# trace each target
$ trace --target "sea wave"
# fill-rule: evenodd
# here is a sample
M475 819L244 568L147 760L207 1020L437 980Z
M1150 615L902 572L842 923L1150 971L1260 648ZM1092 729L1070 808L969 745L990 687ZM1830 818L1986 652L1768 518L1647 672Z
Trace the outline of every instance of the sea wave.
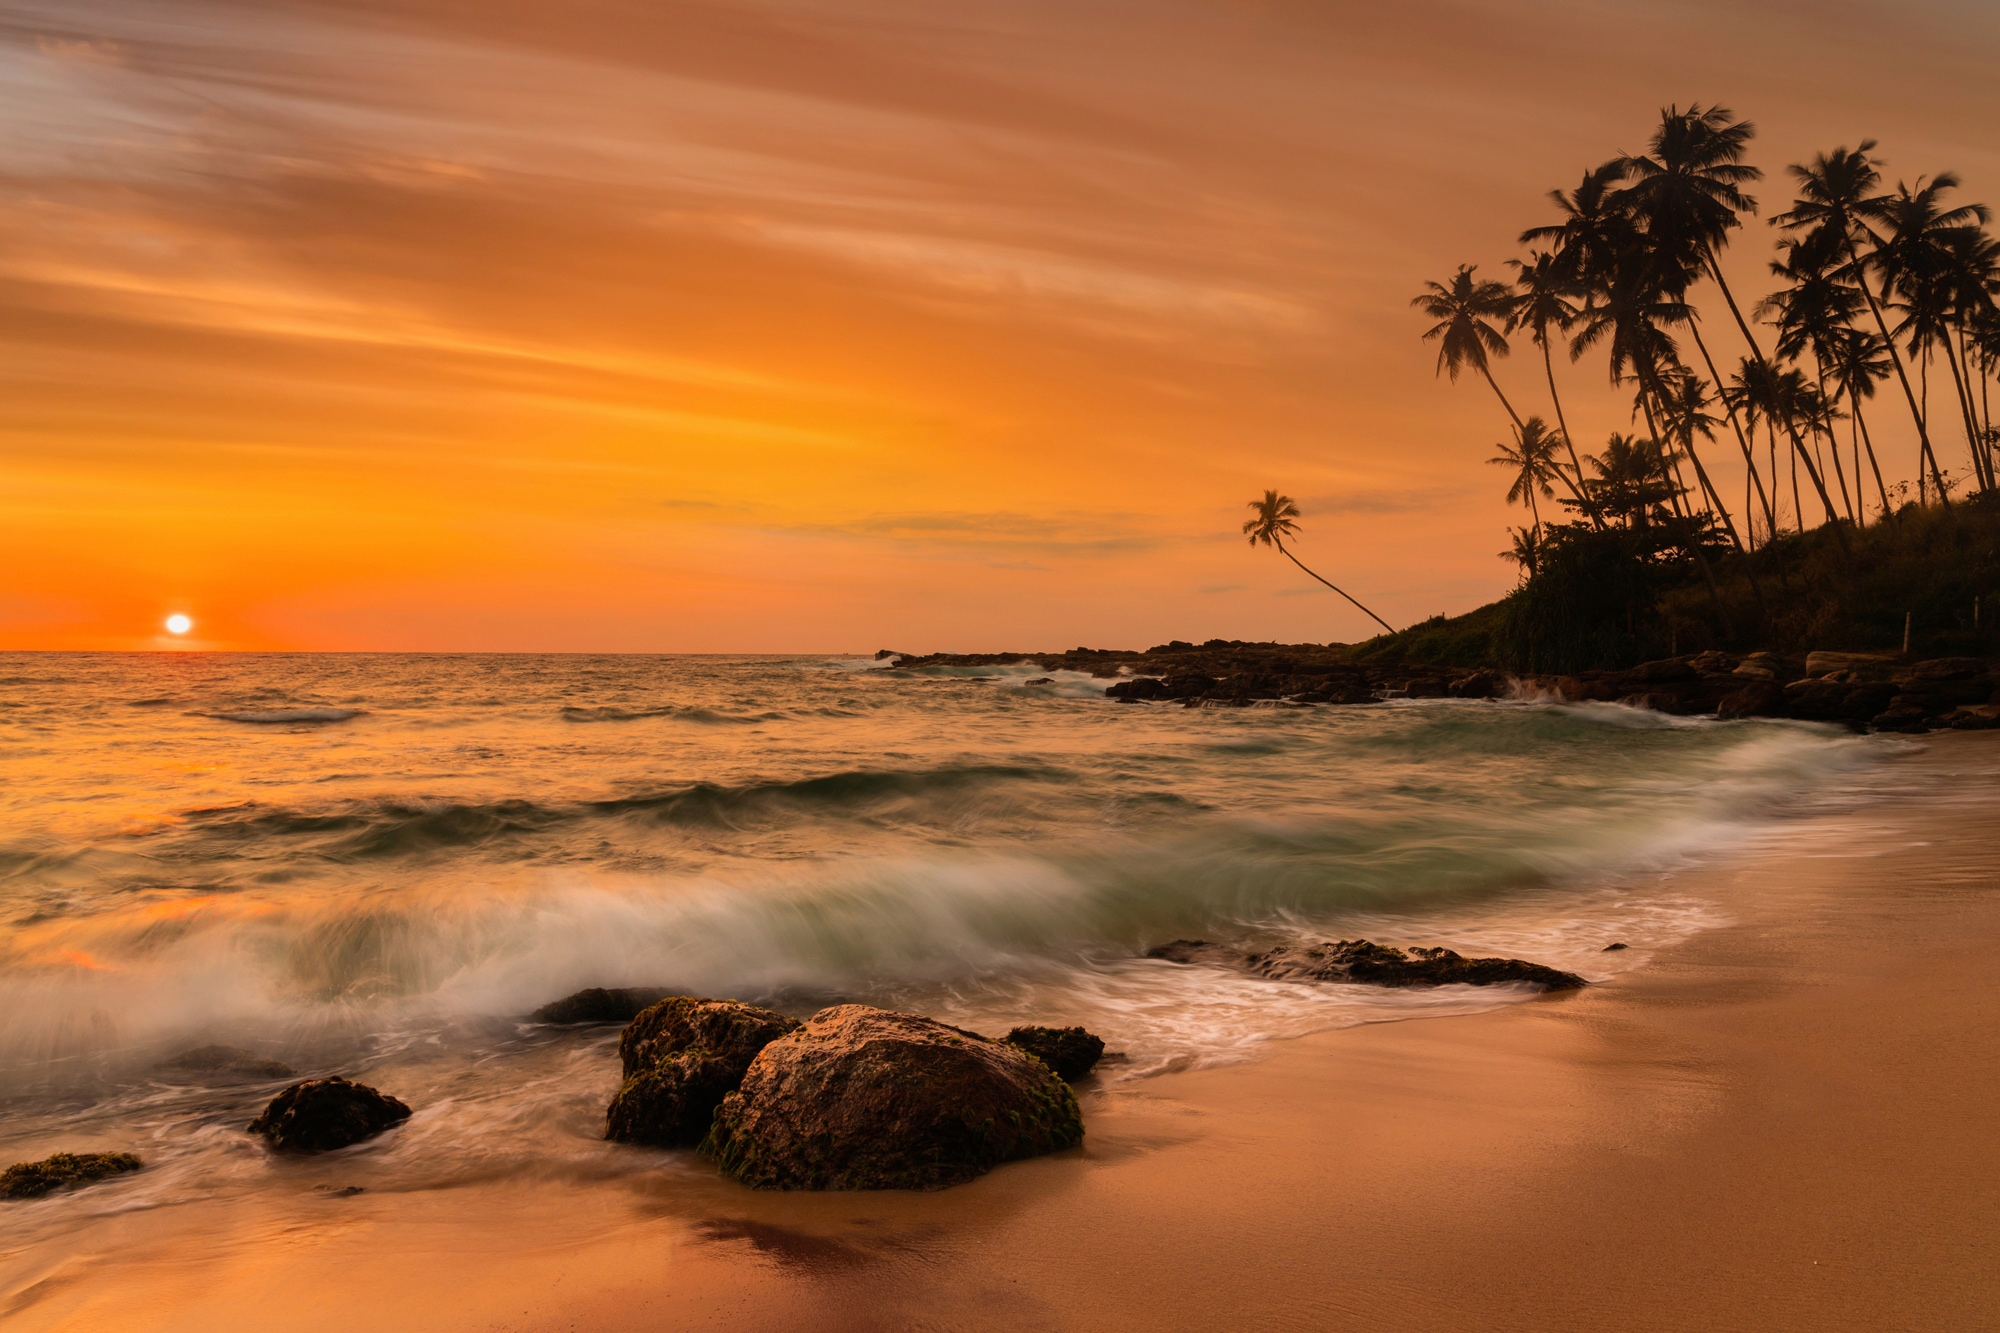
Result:
M725 726L732 725L751 725L788 719L789 714L775 709L752 713L736 713L704 707L686 706L667 706L656 708L630 708L609 705L599 706L565 705L561 711L564 721L579 723L608 723L668 719L693 723Z
M202 715L221 720L256 725L310 724L326 724L346 721L362 715L364 710L338 707L289 707L265 709L237 709L212 712Z
M487 802L379 800L352 802L321 810L238 805L182 811L180 817L200 838L228 840L313 839L320 855L337 859L392 857L448 848L462 848L549 831L580 821L627 818L647 825L715 830L740 829L807 818L857 818L896 809L918 815L926 802L959 798L1007 784L1064 784L1076 781L1076 774L1052 766L977 764L921 769L854 770L794 779L730 784L697 782L661 791L566 803L508 799ZM1141 792L1134 799L1160 799L1167 794Z

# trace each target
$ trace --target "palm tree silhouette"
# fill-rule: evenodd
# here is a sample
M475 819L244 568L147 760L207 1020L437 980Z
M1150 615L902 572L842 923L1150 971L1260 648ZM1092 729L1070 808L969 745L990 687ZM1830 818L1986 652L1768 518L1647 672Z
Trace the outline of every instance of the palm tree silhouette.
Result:
M1980 203L1946 209L1941 196L1959 184L1953 173L1942 173L1927 183L1920 177L1915 188L1900 183L1895 192L1872 201L1871 214L1882 227L1864 264L1881 274L1884 290L1900 296L1905 317L1895 330L1906 337L1912 352L1928 358L1934 348L1942 348L1951 371L1976 475L1982 490L1991 490L1994 482L1986 469L1969 391L1956 354L1953 321L1959 311L1961 254L1973 248L1965 243L1978 235L1976 225L1990 220L1990 210Z
M1302 516L1294 501L1274 490L1267 490L1261 499L1248 502L1254 516L1243 524L1242 530L1253 547L1261 543L1275 548L1311 577L1337 593L1393 635L1397 632L1385 621L1344 591L1303 564L1284 544L1284 538L1297 536L1298 528L1295 520Z
M1950 503L1918 400L1877 298L1868 283L1858 240L1875 238L1864 222L1882 211L1879 199L1870 193L1880 184L1879 163L1869 156L1877 141L1865 138L1854 151L1843 147L1817 154L1810 165L1793 164L1788 168L1798 192L1791 209L1772 218L1773 224L1788 230L1822 236L1828 245L1836 245L1846 253L1854 280L1862 293L1890 357L1919 436L1920 452L1919 472L1927 461L1941 502L1948 508Z
M1505 338L1493 321L1504 321L1512 314L1516 299L1504 283L1475 278L1476 266L1462 264L1449 284L1426 282L1426 291L1412 299L1411 305L1438 322L1423 335L1424 340L1439 340L1440 348L1437 368L1455 382L1462 369L1469 366L1482 374L1519 430L1522 420L1491 375L1488 357L1504 357L1510 352Z
M1566 475L1558 468L1554 474L1563 479L1599 529L1604 525L1580 488L1583 477L1582 464L1567 425L1552 369L1550 326L1566 332L1581 312L1571 298L1582 294L1582 290L1562 259L1550 251L1535 251L1526 263L1515 258L1506 262L1516 270L1517 300L1506 325L1509 332L1525 328L1543 353L1545 369L1561 439L1570 456L1572 472Z
M1539 534L1544 525L1539 517L1537 494L1553 499L1554 491L1548 479L1562 474L1554 458L1555 439L1539 416L1529 416L1518 435L1516 445L1496 444L1498 454L1487 462L1512 469L1512 482L1506 496L1508 503L1523 503L1531 509L1534 533Z
M1763 361L1764 355L1720 268L1717 256L1730 231L1741 225L1740 214L1754 212L1757 204L1740 187L1761 178L1761 170L1742 162L1755 129L1750 123L1737 121L1725 107L1694 105L1684 112L1673 106L1664 109L1647 154L1620 159L1634 183L1623 194L1643 228L1663 290L1684 300L1687 285L1702 275L1714 279L1755 359ZM1787 432L1825 507L1829 523L1837 520L1834 504L1792 421L1786 420ZM1689 324L1712 378L1720 377L1691 315Z

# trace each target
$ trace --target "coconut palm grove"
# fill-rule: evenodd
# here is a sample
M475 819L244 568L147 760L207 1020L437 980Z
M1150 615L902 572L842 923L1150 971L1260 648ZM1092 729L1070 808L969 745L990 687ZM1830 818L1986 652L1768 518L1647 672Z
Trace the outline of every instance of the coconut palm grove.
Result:
M1643 153L1617 155L1549 194L1554 216L1522 231L1501 281L1468 262L1415 297L1442 376L1489 390L1509 433L1490 462L1505 469L1508 499L1528 511L1503 555L1521 568L1523 586L1494 608L1420 628L1404 652L1457 655L1549 669L1613 666L1687 647L1884 647L1909 630L1959 647L1983 638L1976 588L1989 581L1996 512L1992 384L2000 365L2000 244L1987 231L1989 208L1960 200L1952 171L1888 182L1872 139L1786 166L1787 205L1760 220L1753 124L1718 105L1664 108ZM1595 370L1629 398L1630 421L1585 442L1562 398L1565 377ZM1733 291L1718 260L1727 246L1770 240L1769 290ZM1521 340L1532 347L1535 374L1509 391L1495 370ZM1917 446L1905 463L1876 446L1881 423L1897 416ZM1720 480L1717 456L1741 462L1741 491Z

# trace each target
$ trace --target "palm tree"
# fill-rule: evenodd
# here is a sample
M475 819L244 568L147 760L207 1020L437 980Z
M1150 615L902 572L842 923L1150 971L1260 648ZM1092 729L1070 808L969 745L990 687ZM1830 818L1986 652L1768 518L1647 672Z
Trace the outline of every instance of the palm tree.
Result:
M1542 543L1542 539L1534 528L1511 528L1507 529L1510 537L1510 549L1498 553L1502 559L1511 561L1519 566L1524 579L1538 572Z
M1976 225L1990 220L1990 210L1980 203L1945 209L1941 196L1958 185L1958 178L1948 171L1927 182L1920 177L1915 188L1899 182L1896 192L1870 201L1869 216L1882 230L1869 229L1875 245L1863 263L1880 273L1885 293L1899 295L1905 316L1896 331L1907 338L1912 352L1927 359L1934 348L1941 347L1950 368L1977 479L1983 491L1994 488L1982 455L1970 394L1956 355L1953 321L1959 310L1959 252L1972 250L1965 241L1977 236Z
M1425 292L1412 299L1411 305L1438 322L1423 335L1424 340L1440 340L1437 368L1455 382L1461 370L1469 366L1482 374L1519 430L1523 422L1490 373L1489 357L1504 357L1510 352L1505 338L1493 323L1506 320L1513 310L1516 298L1503 283L1475 278L1475 265L1461 265L1449 285L1428 281Z
M1628 173L1622 161L1615 160L1585 173L1576 189L1568 194L1557 188L1548 195L1563 217L1559 223L1528 229L1519 238L1521 245L1548 245L1571 283L1580 289L1588 289L1613 270L1619 256L1630 248L1633 236L1632 220L1618 200L1618 187Z
M1248 502L1255 515L1243 524L1242 530L1253 547L1261 543L1275 548L1311 577L1337 593L1393 635L1396 631L1385 621L1344 591L1303 564L1284 544L1284 538L1297 536L1298 528L1295 520L1302 516L1294 501L1274 490L1267 490L1261 499Z
M1788 168L1799 191L1792 208L1771 220L1786 230L1817 234L1846 253L1852 277L1866 300L1900 383L1920 438L1920 471L1927 461L1942 504L1950 505L1915 390L1893 340L1879 301L1868 284L1858 239L1875 240L1864 224L1866 219L1880 212L1878 200L1870 193L1880 184L1879 164L1868 155L1877 142L1867 138L1854 151L1842 147L1816 155L1811 165L1794 164Z
M1893 518L1893 511L1863 412L1863 400L1874 395L1876 382L1892 373L1880 340L1873 332L1850 327L1841 330L1831 347L1830 368L1841 391L1846 395L1855 432L1861 445L1865 446L1870 467L1877 484L1883 516ZM1860 470L1860 456L1856 453L1857 486Z
M1525 328L1543 353L1546 375L1562 441L1570 456L1572 473L1557 472L1580 501L1586 499L1581 489L1582 465L1568 428L1553 374L1549 329L1552 325L1565 333L1580 313L1571 298L1582 292L1561 258L1548 251L1535 251L1527 263L1515 258L1506 262L1516 270L1518 295L1507 323L1507 332ZM1595 525L1601 528L1603 523L1585 503Z
M1664 291L1685 302L1687 288L1704 276L1714 278L1753 352L1756 346L1716 258L1743 213L1755 211L1756 202L1741 189L1762 176L1760 170L1743 162L1747 144L1756 132L1750 123L1736 121L1727 108L1692 105L1684 112L1674 105L1664 109L1646 154L1623 156L1618 163L1632 181L1619 200L1643 231ZM1755 489L1764 491L1750 441L1725 398L1727 413ZM1699 315L1690 305L1686 325L1712 381L1720 383L1720 373L1701 333Z
M1517 445L1497 444L1498 455L1488 460L1492 464L1508 467L1513 470L1512 483L1506 497L1508 503L1524 503L1532 510L1534 531L1539 532L1543 525L1539 517L1537 494L1550 498L1555 497L1553 487L1549 485L1549 477L1562 475L1554 457L1555 439L1539 416L1529 416L1517 437ZM1579 499L1588 503L1579 491Z

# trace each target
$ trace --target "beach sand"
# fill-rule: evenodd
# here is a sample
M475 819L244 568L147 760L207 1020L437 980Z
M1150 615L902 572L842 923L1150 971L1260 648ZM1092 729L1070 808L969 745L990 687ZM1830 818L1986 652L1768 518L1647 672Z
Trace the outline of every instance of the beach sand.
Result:
M2000 856L2000 748L1977 736L1930 737L1897 765L1922 767L1937 795L1794 822L1770 848L1685 877L1675 888L1712 898L1730 919L1603 986L1473 1016L1387 1023L1272 1044L1257 1061L1087 1090L1088 1145L1079 1153L1017 1165L940 1195L753 1195L689 1162L638 1184L515 1181L426 1193L326 1197L338 1168L296 1167L291 1193L105 1217L57 1241L0 1255L0 1315L10 1332L43 1329L1008 1329L1077 1328L1920 1330L2000 1328Z

